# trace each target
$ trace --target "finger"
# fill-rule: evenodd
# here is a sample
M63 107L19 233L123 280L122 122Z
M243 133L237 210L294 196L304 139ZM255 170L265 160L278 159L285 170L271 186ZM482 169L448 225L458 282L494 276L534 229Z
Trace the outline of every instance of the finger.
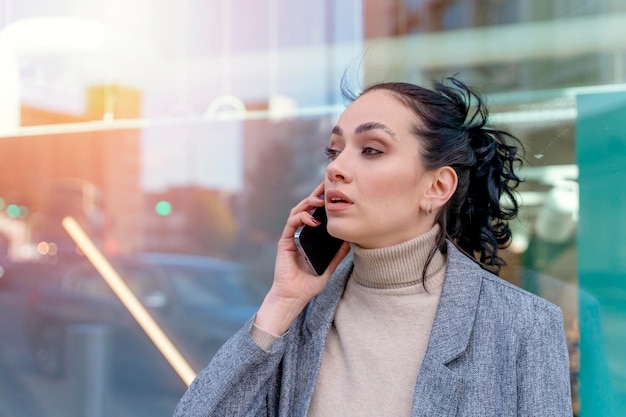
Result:
M310 212L304 211L305 212L300 212L288 218L287 222L288 226L290 224L297 228L298 227L303 224L310 226L315 227L321 224L319 220L314 217Z
M281 238L288 238L292 237L298 227L304 224L314 227L318 226L320 224L318 220L313 217L311 212L314 208L324 206L324 201L323 197L324 189L324 183L322 182L316 186L309 196L296 205L290 212L290 214L282 233Z
M320 207L324 205L324 183L320 183L310 194L310 195L301 201L290 211L290 215L294 215L299 212L304 211L309 211L316 207Z
M281 237L284 238L293 238L294 233L300 226L304 224L309 226L316 227L320 224L319 220L315 219L308 211L301 211L292 215L288 218Z
M310 195L310 197L314 197L319 198L317 197L323 196L324 192L324 186L325 188L324 182L322 182L317 186L315 188Z
M296 215L301 212L306 212L310 213L315 208L324 206L324 201L316 197L315 198L311 197L307 197L307 198L299 203L293 208L291 209L290 213L290 217Z

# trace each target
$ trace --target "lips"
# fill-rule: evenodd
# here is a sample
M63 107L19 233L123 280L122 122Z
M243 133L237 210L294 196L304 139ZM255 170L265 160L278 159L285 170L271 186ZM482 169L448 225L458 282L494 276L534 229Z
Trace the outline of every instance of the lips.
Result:
M338 190L327 190L325 193L326 204L352 204L352 201L344 194Z

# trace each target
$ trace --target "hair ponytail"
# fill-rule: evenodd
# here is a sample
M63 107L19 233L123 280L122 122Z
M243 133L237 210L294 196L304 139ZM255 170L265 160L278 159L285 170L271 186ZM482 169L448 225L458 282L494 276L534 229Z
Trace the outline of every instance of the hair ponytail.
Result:
M506 132L485 128L487 114L485 109L484 117L479 125L467 127L469 143L474 152L476 161L469 169L467 192L455 194L452 198L458 202L449 206L458 206L458 210L447 210L447 234L460 248L471 254L477 254L480 262L497 270L505 263L498 255L498 248L506 247L510 243L512 235L508 223L518 215L518 205L515 193L515 189L521 181L514 171L516 163L521 165L521 159L518 155L518 147L508 144L519 140Z
M507 222L517 216L518 206L515 190L521 181L515 172L516 165L521 165L522 160L518 153L523 147L520 141L508 132L487 128L488 110L483 99L458 79L451 77L442 82L434 82L434 90L430 90L408 83L382 83L371 86L362 93L379 89L390 91L419 117L419 122L414 125L414 134L421 140L423 162L427 169L436 169L445 166L451 166L458 176L457 189L449 201L439 212L436 220L441 226L436 245L431 253L430 260L437 250L445 251L445 238L452 240L458 247L496 273L505 262L498 254L498 248L506 247L510 242L512 234Z
M435 91L450 100L459 115L463 117L463 123L456 128L460 131L457 142L441 148L452 148L467 153L449 161L459 177L459 184L456 191L442 212L439 221L448 237L467 253L475 257L482 264L497 272L506 263L498 254L498 249L509 245L512 235L508 222L516 217L519 209L515 190L521 181L515 172L516 166L523 164L518 152L524 148L517 138L507 132L488 128L488 110L483 99L463 83L454 78L449 78L451 86L435 83ZM439 162L445 164L445 151Z

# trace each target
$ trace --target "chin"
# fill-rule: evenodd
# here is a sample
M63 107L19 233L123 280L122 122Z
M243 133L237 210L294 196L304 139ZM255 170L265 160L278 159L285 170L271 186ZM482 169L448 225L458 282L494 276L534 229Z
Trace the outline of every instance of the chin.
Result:
M335 220L329 220L327 226L327 230L330 235L336 238L346 241L352 242L355 236L348 231L353 228L350 228L336 223L341 223Z

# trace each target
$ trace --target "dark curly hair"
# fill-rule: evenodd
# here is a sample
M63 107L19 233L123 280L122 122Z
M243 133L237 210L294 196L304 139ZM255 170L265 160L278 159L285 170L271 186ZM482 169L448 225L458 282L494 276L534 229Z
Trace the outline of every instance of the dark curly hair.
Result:
M428 170L449 166L455 170L458 178L458 185L453 195L437 214L436 221L440 226L440 232L426 264L430 261L438 249L445 254L447 238L489 270L497 274L505 262L498 254L498 248L506 248L511 240L512 235L508 222L517 216L519 207L515 190L521 181L514 171L516 165L522 165L523 145L516 137L507 132L487 127L488 111L484 99L457 78L451 77L441 82L434 82L433 90L403 82L385 82L369 86L360 95L376 90L388 90L419 117L419 122L414 125L413 132L420 140L423 149L422 160ZM357 98L344 88L342 92L350 102ZM506 205L501 204L503 196L508 200ZM426 267L422 273L425 279Z

